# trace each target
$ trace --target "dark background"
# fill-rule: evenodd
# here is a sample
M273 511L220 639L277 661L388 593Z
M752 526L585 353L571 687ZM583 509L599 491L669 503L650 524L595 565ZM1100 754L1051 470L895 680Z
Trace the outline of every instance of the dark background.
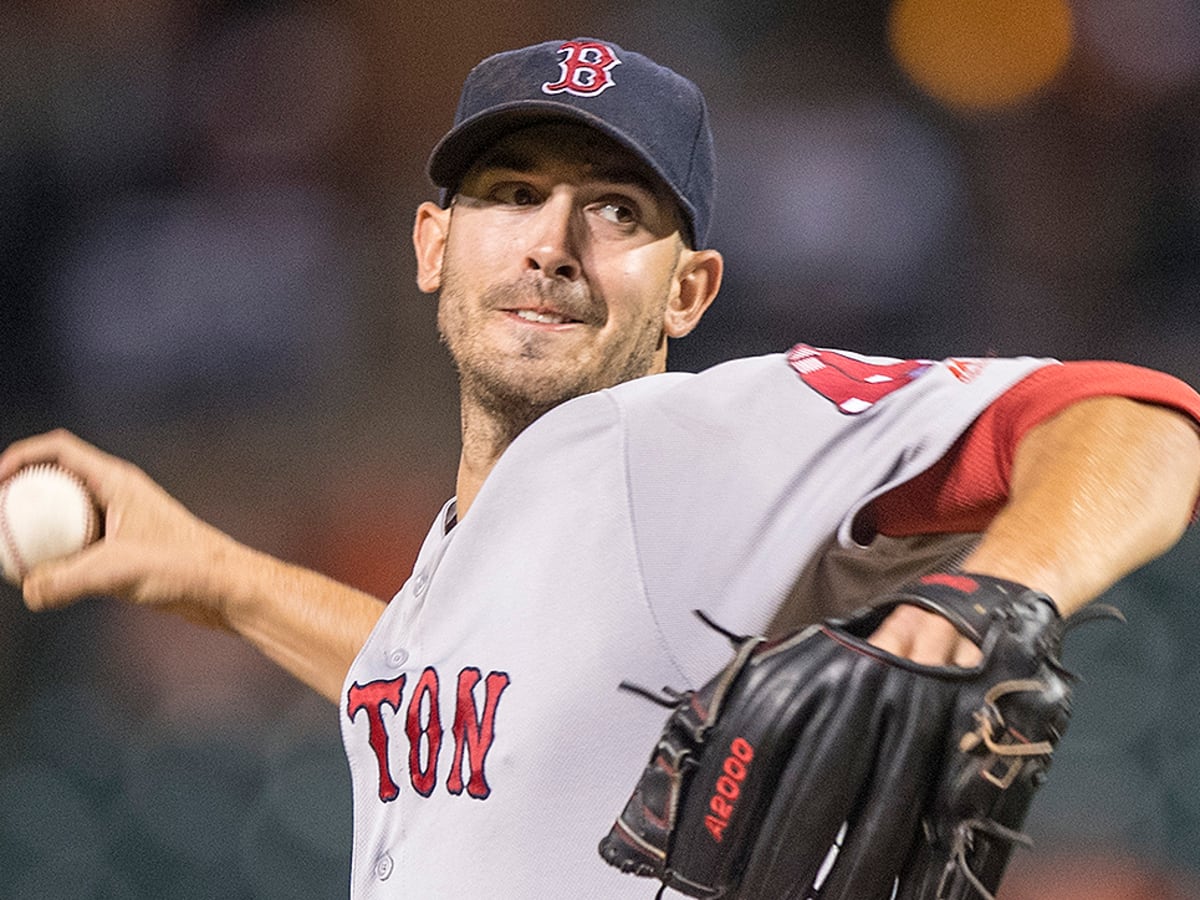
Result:
M434 195L422 174L427 151L449 125L462 77L484 54L551 38L602 35L684 71L708 94L721 162L713 243L726 253L730 273L720 300L696 334L674 348L671 365L685 370L802 341L899 356L1026 354L1136 361L1200 384L1200 117L1200 8L1190 1L928 0L833 2L460 3L456 4L23 0L0 7L0 443L62 425L141 465L197 513L250 544L330 573L384 597L400 586L433 513L452 491L458 428L454 376L434 333L434 301L416 291L408 233L414 207ZM104 600L34 617L8 585L0 590L0 896L64 898L344 897L350 850L349 786L334 710L233 639ZM1200 895L1200 778L1197 534L1112 591L1131 623L1085 629L1072 639L1067 661L1085 673L1074 725L1030 823L1039 849L1021 853L1003 897L1107 900Z

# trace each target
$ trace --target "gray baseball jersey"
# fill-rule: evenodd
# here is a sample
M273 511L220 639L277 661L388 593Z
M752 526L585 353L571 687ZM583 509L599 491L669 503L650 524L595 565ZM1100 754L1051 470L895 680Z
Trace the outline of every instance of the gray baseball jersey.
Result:
M533 424L504 452L463 521L454 526L452 500L434 523L410 577L385 612L347 675L340 718L354 789L353 897L431 900L649 897L655 887L604 864L595 847L627 800L666 717L664 709L617 687L624 679L650 687L697 688L730 658L730 643L693 616L698 607L735 633L764 631L798 574L831 539L850 545L854 515L874 497L934 464L992 399L1049 359L902 361L799 346L788 353L734 361L697 374L658 374L570 401Z

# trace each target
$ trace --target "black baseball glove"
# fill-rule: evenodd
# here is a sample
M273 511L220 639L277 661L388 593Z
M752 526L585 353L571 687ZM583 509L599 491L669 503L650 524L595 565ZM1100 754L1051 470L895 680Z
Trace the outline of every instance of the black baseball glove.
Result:
M1027 841L1019 830L1069 720L1072 677L1059 662L1065 624L1050 598L1012 582L976 575L934 573L843 620L829 620L777 641L729 635L737 650L732 661L700 690L671 695L672 713L628 804L599 848L606 862L695 897L816 900L976 900L993 897L1014 844ZM921 666L866 643L878 625L898 604L910 604L941 614L981 648L982 660L975 668ZM1119 614L1107 607L1091 607L1086 617Z

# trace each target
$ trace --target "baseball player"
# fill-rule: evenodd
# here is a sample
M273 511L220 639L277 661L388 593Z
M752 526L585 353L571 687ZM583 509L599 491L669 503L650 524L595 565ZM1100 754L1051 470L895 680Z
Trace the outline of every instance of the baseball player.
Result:
M696 607L735 633L755 634L844 613L917 573L950 567L1034 586L1068 615L1175 542L1191 518L1200 486L1200 396L1172 377L1124 364L1022 359L902 360L804 345L690 374L666 372L667 344L692 330L718 292L724 261L707 243L714 184L713 150L704 99L683 77L611 42L585 38L543 43L488 58L469 73L452 128L433 151L428 170L442 197L418 209L413 232L420 289L439 296L438 326L461 380L462 448L455 495L436 516L410 576L389 604L256 552L198 521L139 471L62 431L17 442L0 455L0 478L31 462L54 460L82 474L105 509L106 538L73 559L36 568L23 583L29 608L47 609L100 593L166 609L236 632L337 704L354 790L353 896L357 898L645 898L653 887L605 864L596 851L662 727L663 710L618 687L622 681L693 689L726 664L730 643L692 614ZM974 665L980 649L935 613L901 605L870 635L873 646L923 665Z

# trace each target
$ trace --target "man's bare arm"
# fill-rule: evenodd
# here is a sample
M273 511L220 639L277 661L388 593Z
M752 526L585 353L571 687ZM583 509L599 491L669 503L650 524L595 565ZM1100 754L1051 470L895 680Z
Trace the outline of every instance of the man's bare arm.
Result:
M964 562L963 569L1015 580L1050 594L1065 616L1080 608L1125 575L1170 549L1180 539L1192 516L1200 486L1200 441L1195 424L1180 412L1123 398L1102 397L1077 402L1034 430L1021 443L1014 461L1010 500L989 527L976 551Z
M0 455L0 481L28 463L54 462L80 475L100 504L105 528L103 539L77 555L35 567L21 584L26 605L33 610L59 608L90 596L112 596L131 603L174 612L196 622L238 633L279 665L329 699L337 702L345 674L385 606L380 600L321 575L256 552L195 517L136 466L102 452L66 431L56 431L14 443Z
M1118 397L1095 397L1075 403L1031 431L1020 443L1014 461L1009 500L987 529L977 549L962 563L963 570L1009 579L1048 593L1065 616L1080 608L1125 575L1168 550L1179 539L1192 516L1200 486L1200 441L1194 421L1174 410ZM900 607L878 630L871 641L891 652L930 664L953 662L969 665L979 653L943 619L912 607Z

